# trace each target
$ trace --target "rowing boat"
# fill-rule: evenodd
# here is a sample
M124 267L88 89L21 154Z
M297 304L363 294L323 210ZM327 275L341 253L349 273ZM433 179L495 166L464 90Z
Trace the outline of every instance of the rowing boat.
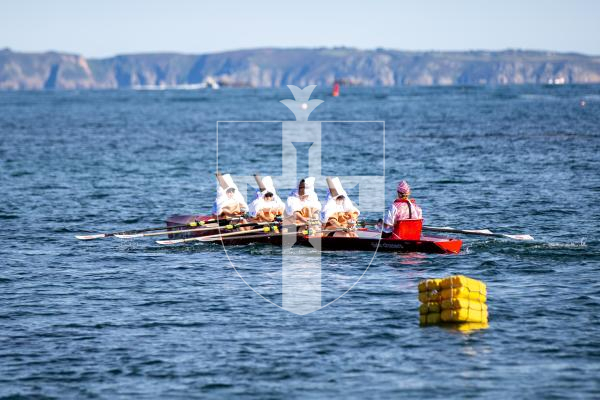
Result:
M319 237L322 251L370 251L434 253L441 254L455 254L459 253L463 243L460 239L432 236L422 236L417 240L403 240L388 238L380 238L380 232L362 228L356 231L357 237L347 237L329 236ZM239 235L217 237L215 241L220 242L224 245L243 245L259 243L281 246L283 238L282 234L277 232L245 234L241 231ZM167 227L185 224L192 220L201 221L211 219L211 216L178 215L167 218ZM219 235L219 227L211 231L177 233L177 231L169 235L169 239L198 238ZM299 233L296 240L296 245L305 246L312 246L310 240L317 237Z

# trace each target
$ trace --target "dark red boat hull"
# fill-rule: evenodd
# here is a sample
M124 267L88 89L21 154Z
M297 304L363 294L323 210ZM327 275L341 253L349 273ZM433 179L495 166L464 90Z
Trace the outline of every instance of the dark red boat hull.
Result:
M356 232L360 237L321 237L321 250L326 251L372 251L399 252L414 252L442 254L446 253L455 254L459 253L462 246L462 240L452 238L423 236L418 240L379 239L380 232L360 230ZM262 233L240 237L232 236L221 238L223 245L242 245L256 243L264 243L278 246L282 246L282 235L274 233L267 234ZM211 216L191 215L175 215L167 218L167 228L179 225L188 224L193 221L206 221L215 217ZM220 231L217 228L205 231L169 234L170 239L177 239L215 235L230 231ZM300 235L297 238L297 245L304 246L311 246L308 236ZM227 225L227 221L221 221L221 225Z
M377 232L359 232L360 237L356 238L350 237L321 237L321 251L368 251L403 252L413 252L443 254L455 254L459 253L462 246L462 241L458 239L439 237L432 237L424 236L419 240L407 240L385 239L379 240ZM241 237L227 237L220 239L224 245L240 245L256 243L265 243L280 246L282 245L282 236L279 234L258 234ZM311 246L308 236L298 236L296 245L305 246Z

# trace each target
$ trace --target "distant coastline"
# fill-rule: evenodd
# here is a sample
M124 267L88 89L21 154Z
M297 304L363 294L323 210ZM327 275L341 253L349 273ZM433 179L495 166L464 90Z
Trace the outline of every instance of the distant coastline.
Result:
M224 87L278 87L290 84L303 86L311 84L331 86L336 80L350 86L441 86L464 85L564 84L600 84L600 57L581 54L522 50L488 51L426 51L422 52L381 49L361 50L350 48L261 48L197 55L170 53L132 54L96 59L61 52L25 53L4 49L0 51L0 90L149 89L168 89L172 88L195 89Z

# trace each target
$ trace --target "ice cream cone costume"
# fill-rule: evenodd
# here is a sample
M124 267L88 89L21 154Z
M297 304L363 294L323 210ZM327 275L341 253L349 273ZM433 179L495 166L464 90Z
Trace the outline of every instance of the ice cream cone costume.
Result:
M285 208L285 205L277 194L270 176L260 177L259 175L255 175L255 177L258 187L255 200L251 202L249 209L249 213L253 221L258 222L273 222L275 218L282 215ZM270 193L272 195L269 201L266 195Z
M356 221L361 212L358 209L349 198L342 186L338 177L333 178L327 178L327 182L329 189L329 193L327 201L321 212L321 221L323 225L323 231L331 231L339 230L341 231L325 233L334 236L356 237L355 233L351 231L355 227Z
M218 172L216 175L218 183L217 196L213 205L212 214L221 218L229 218L246 214L248 207L242 195L239 191L231 176L228 174L223 175Z
M299 182L297 190L291 192L286 201L285 216L286 224L306 224L309 220L318 219L318 215L321 208L321 204L314 189L315 181L315 177L307 177ZM304 185L303 190L303 194L301 194L301 185Z

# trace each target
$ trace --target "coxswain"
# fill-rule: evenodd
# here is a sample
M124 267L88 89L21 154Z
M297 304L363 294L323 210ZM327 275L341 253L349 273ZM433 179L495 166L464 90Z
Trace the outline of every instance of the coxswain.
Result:
M281 217L285 208L285 205L276 193L272 180L270 176L260 177L259 175L255 175L255 177L258 187L255 200L249 205L249 213L254 222L273 222L277 217Z
M397 197L387 211L384 220L382 237L389 237L393 235L401 236L396 232L400 221L411 221L418 222L418 233L420 236L420 227L422 223L422 210L416 203L414 199L409 198L411 191L410 187L407 182L403 180L397 185Z
M329 233L328 236L356 237L355 229L357 219L360 214L360 212L350 199L341 184L339 178L327 178L327 182L329 189L329 193L327 201L321 212L321 220L324 231L335 231Z
M297 224L308 225L313 220L318 221L321 208L321 204L314 189L315 181L315 177L307 177L299 181L297 190L292 191L286 201L285 216L285 225L291 224L292 225Z

